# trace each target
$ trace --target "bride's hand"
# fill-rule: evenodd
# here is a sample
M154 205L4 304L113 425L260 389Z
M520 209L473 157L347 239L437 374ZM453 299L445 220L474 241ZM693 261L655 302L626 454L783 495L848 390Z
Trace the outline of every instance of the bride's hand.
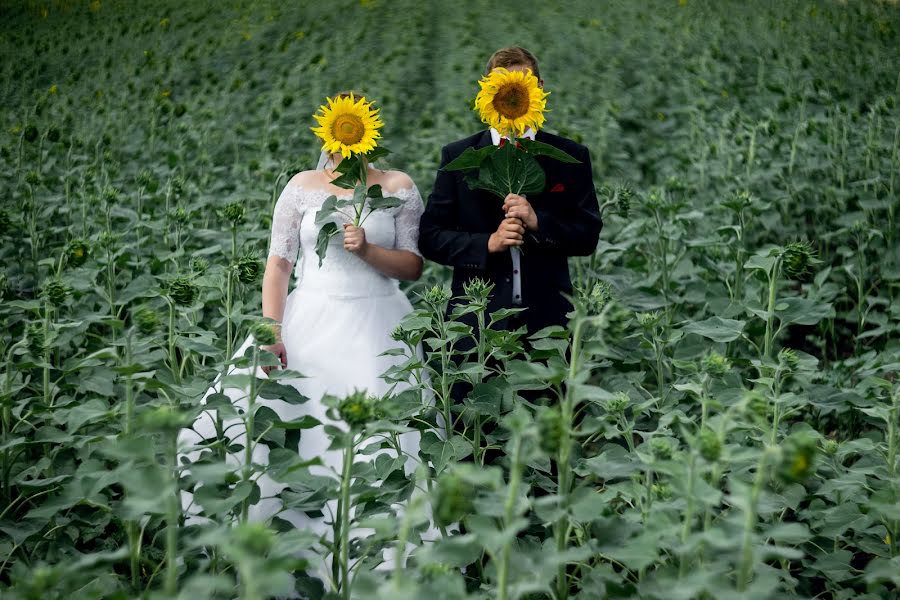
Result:
M282 368L287 368L287 360L285 347L283 342L279 341L271 345L262 345L260 348L269 352L278 357L281 362ZM276 367L270 366L262 366L261 368L266 375Z
M344 230L344 249L355 254L363 254L368 246L364 229L348 223L343 224Z

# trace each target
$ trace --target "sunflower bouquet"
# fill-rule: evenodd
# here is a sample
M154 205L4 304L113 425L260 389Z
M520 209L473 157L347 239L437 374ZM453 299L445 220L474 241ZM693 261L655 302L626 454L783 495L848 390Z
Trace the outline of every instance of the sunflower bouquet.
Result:
M316 249L320 268L325 257L330 239L339 233L339 228L332 218L336 214L342 214L357 227L361 227L367 217L377 210L395 207L402 204L402 199L384 196L380 184L367 186L368 163L390 154L388 150L376 144L381 134L376 130L383 126L377 110L372 108L372 102L351 93L333 99L327 98L328 106L321 106L314 117L320 126L311 129L323 142L322 150L331 154L340 153L344 158L334 170L341 175L331 182L336 186L354 191L349 198L339 198L335 195L328 197L316 214L315 223L320 227L317 239Z
M466 181L471 189L485 189L504 199L511 193L519 195L541 193L545 186L545 175L535 157L543 155L568 163L580 163L577 159L554 146L522 137L527 127L537 131L543 126L548 92L543 91L530 69L523 71L513 71L497 67L479 81L480 90L475 99L475 110L479 111L482 122L493 127L511 142L497 146L493 145L478 149L468 148L458 157L443 167L443 171L453 171L478 169L477 176L467 176Z

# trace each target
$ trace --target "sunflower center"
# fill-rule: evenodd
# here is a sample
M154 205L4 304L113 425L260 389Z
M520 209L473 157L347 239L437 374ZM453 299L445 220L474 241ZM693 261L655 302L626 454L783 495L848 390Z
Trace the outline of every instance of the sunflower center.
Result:
M493 105L499 114L508 119L515 119L521 117L527 113L529 108L529 97L528 90L523 84L516 82L508 83L499 88L493 99Z
M350 114L342 114L336 118L332 127L332 133L335 139L346 145L350 145L358 143L363 138L365 131L365 127L362 121L358 116Z

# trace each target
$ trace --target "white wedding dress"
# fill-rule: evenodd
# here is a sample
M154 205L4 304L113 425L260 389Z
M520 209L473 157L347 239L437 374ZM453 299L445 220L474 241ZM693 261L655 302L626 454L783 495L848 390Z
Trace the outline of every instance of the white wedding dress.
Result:
M413 308L395 279L388 278L355 255L345 250L341 233L332 238L321 268L315 250L319 227L314 224L316 212L332 191L302 187L289 181L275 204L269 254L294 262L296 286L288 293L282 321L282 340L286 348L287 368L302 373L306 378L279 380L294 387L310 400L296 406L283 401L257 398L256 402L274 410L284 422L310 415L322 422L346 430L345 423L329 419L320 398L326 393L342 398L358 389L380 397L390 390L391 385L380 377L390 366L403 363L404 357L380 356L386 350L403 346L391 338L391 332ZM425 207L414 183L411 187L385 191L385 195L403 199L402 206L375 211L363 223L367 242L387 248L407 250L418 254L418 220ZM262 522L276 514L299 528L306 528L332 539L332 515L336 514L336 501L329 501L323 518L310 518L304 512L282 508L281 500L275 496L286 487L263 473L257 479L262 499L250 508L249 519ZM301 459L321 458L324 466L310 466L311 473L336 478L341 471L342 450L328 450L331 440L322 426L302 430L298 451ZM215 436L215 410L203 411L191 429L182 430L178 440L182 456L195 457L200 453L191 447ZM419 464L419 431L400 434L400 445L407 457L404 470L410 476ZM240 410L247 410L247 389L222 388L218 380L205 394L203 401L214 392L225 393ZM246 435L238 419L226 420L227 437L242 445ZM201 521L190 493L184 492L181 499L192 523ZM252 462L266 466L270 449L264 444L256 444ZM310 565L324 578L330 569L330 561ZM249 336L233 355L242 357L254 341ZM396 456L391 450L381 450L376 454L358 455L356 460L373 460L378 453ZM387 549L381 568L392 568L393 552ZM243 463L243 451L228 457L231 464ZM422 537L434 540L440 535L433 526ZM230 369L229 374L248 374L250 368ZM372 530L353 529L351 535L362 535ZM338 214L333 220L339 224L348 221ZM394 390L394 394L409 386L399 385ZM259 368L256 377L267 378Z

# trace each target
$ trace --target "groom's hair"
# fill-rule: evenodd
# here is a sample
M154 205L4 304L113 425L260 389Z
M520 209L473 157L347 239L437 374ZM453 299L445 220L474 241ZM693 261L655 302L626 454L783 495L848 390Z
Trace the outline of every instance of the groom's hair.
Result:
M507 67L521 64L530 66L533 74L538 79L540 79L540 74L536 57L530 51L518 46L513 46L500 49L493 53L487 63L485 70L485 75L489 74L494 68L501 67Z

